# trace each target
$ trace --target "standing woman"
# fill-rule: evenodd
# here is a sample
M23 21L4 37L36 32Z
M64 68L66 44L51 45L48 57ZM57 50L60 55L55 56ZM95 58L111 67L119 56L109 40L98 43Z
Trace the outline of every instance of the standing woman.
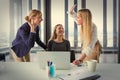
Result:
M100 44L98 39L97 36L97 29L96 25L92 22L92 15L90 10L88 9L80 9L77 13L77 15L74 11L74 9L76 6L75 4L71 9L69 13L68 14L72 15L70 16L74 18L78 26L80 26L80 34L82 45L82 49L81 54L79 58L80 59L78 59L74 61L73 60L73 64L76 64L77 65L81 63L82 62L86 62L88 60L94 59L98 61L99 63L99 58L101 50L101 44Z
M48 51L70 51L70 42L64 38L64 29L62 24L57 24L54 28L53 34L52 35L48 43Z
M41 11L34 9L33 11L32 9L28 16L25 17L26 22L22 25L21 26L18 30L16 36L17 37L13 40L11 50L12 48L12 54L15 61L20 62L29 62L30 60L30 53L29 53L32 47L34 47L35 42L40 46L45 49L48 47L42 42L41 41L39 37L39 26L42 20L42 15Z

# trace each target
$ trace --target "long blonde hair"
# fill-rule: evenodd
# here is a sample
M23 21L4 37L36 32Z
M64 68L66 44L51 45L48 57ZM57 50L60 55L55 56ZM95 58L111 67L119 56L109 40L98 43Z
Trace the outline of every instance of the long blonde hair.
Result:
M56 39L57 37L56 30L58 26L64 26L62 24L59 24L55 25L52 35L49 40L49 41L52 40ZM63 41L65 39L63 34Z
M42 15L41 11L34 9L30 11L29 15L25 17L25 20L29 22L31 22L31 20L32 18L37 16L42 17Z
M85 47L89 45L92 37L92 33L93 29L92 24L92 15L89 9L81 9L78 11L78 15L80 15L82 19L83 22L81 26L81 31L80 32L82 33L80 33L82 41L83 41L83 47Z

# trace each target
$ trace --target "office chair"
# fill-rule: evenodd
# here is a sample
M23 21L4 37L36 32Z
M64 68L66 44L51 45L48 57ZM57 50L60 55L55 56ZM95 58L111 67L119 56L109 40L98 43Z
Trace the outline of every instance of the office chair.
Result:
M75 59L75 52L76 51L72 50L70 52L70 62L72 63Z
M5 56L5 54L0 53L0 61L4 61L5 62L6 61Z

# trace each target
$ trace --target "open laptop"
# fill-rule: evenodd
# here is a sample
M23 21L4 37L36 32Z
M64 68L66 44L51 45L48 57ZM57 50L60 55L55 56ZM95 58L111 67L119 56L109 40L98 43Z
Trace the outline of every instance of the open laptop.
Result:
M71 68L70 63L70 52L60 51L45 51L41 52L37 52L37 56L38 60L39 63L41 68L45 69L45 66L47 66L47 61L52 61L55 65L56 69L70 69Z

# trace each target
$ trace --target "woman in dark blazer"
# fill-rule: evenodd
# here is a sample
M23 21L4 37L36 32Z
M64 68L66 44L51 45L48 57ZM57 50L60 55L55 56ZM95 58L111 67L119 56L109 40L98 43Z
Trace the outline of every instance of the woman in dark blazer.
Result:
M42 13L38 10L34 10L36 9L32 10L31 11L29 14L30 15L25 17L26 22L19 28L17 32L16 37L13 41L12 43L12 47L11 48L13 53L12 54L15 61L20 62L29 62L30 60L30 55L29 53L31 48L34 47L35 42L40 46L45 49L48 47L40 40L39 35L39 26L42 20Z

